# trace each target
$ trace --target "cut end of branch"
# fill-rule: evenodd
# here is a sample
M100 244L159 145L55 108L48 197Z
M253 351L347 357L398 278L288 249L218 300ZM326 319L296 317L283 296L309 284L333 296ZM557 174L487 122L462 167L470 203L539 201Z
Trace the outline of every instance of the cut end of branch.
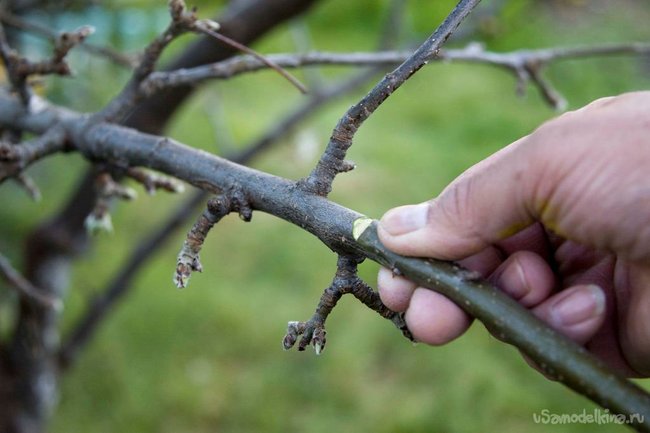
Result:
M364 216L357 219L353 222L352 232L354 240L358 240L365 231L372 223L374 219Z
M183 255L179 255L175 272L174 278L174 282L177 288L183 288L187 287L192 272L202 272L203 268L198 256L192 256L185 254Z

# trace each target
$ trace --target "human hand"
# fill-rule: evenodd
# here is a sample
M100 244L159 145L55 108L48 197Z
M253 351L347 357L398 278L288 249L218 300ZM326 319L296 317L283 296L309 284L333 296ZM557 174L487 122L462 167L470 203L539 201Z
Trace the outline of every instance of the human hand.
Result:
M587 348L614 368L629 376L650 376L650 175L650 92L639 92L599 100L579 110L562 115L474 166L450 184L436 199L421 204L394 208L383 216L378 227L379 239L391 250L404 255L453 260L487 278L551 326ZM383 268L377 277L381 299L392 310L405 312L408 327L418 341L436 345L446 343L458 337L469 327L471 320L460 308L442 295L421 288Z

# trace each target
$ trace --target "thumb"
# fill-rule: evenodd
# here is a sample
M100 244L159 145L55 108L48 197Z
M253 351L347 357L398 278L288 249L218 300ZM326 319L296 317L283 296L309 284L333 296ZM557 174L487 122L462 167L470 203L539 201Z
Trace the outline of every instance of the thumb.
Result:
M488 245L516 233L536 220L563 237L594 248L613 251L632 261L650 261L650 190L647 186L647 168L650 164L649 126L647 118L650 107L650 92L637 92L613 98L599 100L579 110L564 114L473 167L447 187L437 199L419 205L402 207L389 211L381 220L378 231L381 241L389 248L401 254L454 260L476 253Z
M378 231L380 239L389 249L404 255L430 257L449 260L459 259L474 254L492 243L515 233L535 221L532 212L535 189L534 174L524 144L528 137L524 137L474 166L454 181L435 199L421 204L398 207L387 212L379 222Z

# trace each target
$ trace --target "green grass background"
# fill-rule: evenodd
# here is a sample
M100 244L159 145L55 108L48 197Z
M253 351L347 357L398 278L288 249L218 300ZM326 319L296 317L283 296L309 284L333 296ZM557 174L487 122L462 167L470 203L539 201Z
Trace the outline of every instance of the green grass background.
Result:
M280 343L288 320L307 320L335 270L336 256L310 235L276 218L256 212L249 225L230 215L211 231L202 255L205 272L193 275L188 289L175 290L171 277L184 233L178 233L141 273L127 299L115 310L74 369L61 382L61 400L51 422L51 432L380 432L556 431L561 432L624 431L621 427L576 424L554 426L533 424L533 413L577 413L594 410L594 405L529 368L514 349L496 341L477 323L462 339L440 348L409 344L393 326L351 298L343 298L327 323L328 343L323 355L281 350ZM377 218L390 207L429 199L466 168L555 115L532 87L524 98L516 97L514 77L489 66L432 63L406 83L362 127L349 154L359 168L336 179L332 200ZM650 9L645 2L507 1L498 17L466 23L479 30L471 37L499 50L650 39ZM229 146L243 146L295 107L302 97L274 73L260 72L203 87L175 120L168 134L189 144L215 152L227 151ZM118 204L113 211L115 234L100 236L75 266L62 327L65 335L91 299L121 265L134 244L182 199L161 193L152 198L143 194L135 203ZM56 211L87 164L77 155L63 155L30 169L45 194L42 203L32 203L15 187L7 184L0 190L2 231L0 245L20 264L20 241L42 218ZM575 108L600 97L650 86L648 61L619 57L557 63L546 74ZM310 28L313 49L347 51L373 49L387 1L324 1L302 22ZM359 91L328 106L254 163L256 167L296 180L308 173L340 115L363 94ZM77 57L78 78L47 81L49 96L80 110L94 111L120 88L128 74L99 60ZM401 44L420 42L443 18L454 2L410 2ZM255 47L263 53L294 51L291 29L284 26ZM12 324L11 295L4 291L0 330L5 336ZM325 81L344 79L350 69L321 69ZM361 266L361 276L374 285L377 266L368 262ZM299 153L307 139L317 140L316 152ZM94 12L100 32L106 11ZM220 7L203 1L206 16ZM177 53L191 38L185 38L170 50ZM70 15L62 23L88 18ZM158 2L142 2L133 7L150 7ZM226 145L220 138L230 135L234 144ZM165 21L144 11L157 24Z

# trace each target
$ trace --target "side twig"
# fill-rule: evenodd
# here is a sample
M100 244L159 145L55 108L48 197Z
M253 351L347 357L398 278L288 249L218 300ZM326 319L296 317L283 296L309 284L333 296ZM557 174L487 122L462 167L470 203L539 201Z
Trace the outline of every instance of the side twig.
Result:
M54 127L42 135L21 143L5 142L0 142L0 184L8 178L20 175L29 165L46 156L62 151L66 148L66 143L67 137L63 128L58 127Z
M399 87L409 78L435 56L442 45L463 20L481 0L461 0L438 28L434 32L415 52L412 56L393 71L386 75L365 97L346 112L335 128L325 151L309 176L300 182L300 187L306 191L323 196L327 196L331 190L334 179L337 174L351 170L355 167L345 161L347 150L351 146L354 135L363 122Z
M407 327L403 315L389 310L381 301L378 294L357 276L357 266L364 258L340 255L337 262L337 271L331 284L322 294L314 315L306 322L292 321L288 323L287 332L282 342L283 348L287 350L294 346L299 336L303 335L298 345L298 351L304 351L309 344L313 345L315 351L318 356L325 347L326 337L325 322L339 300L344 294L351 293L366 306L375 311L383 317L393 322L397 328L401 330L405 337L414 340Z
M57 41L60 35L56 32L45 26L25 20L19 16L12 14L6 10L0 9L0 22L8 26L28 32L32 34L40 36L54 43ZM108 59L117 64L131 69L135 64L136 59L115 50L109 47L91 44L86 41L82 41L79 48L92 55L100 56Z
M10 47L4 32L4 28L0 25L0 56L6 69L9 80L14 90L18 93L25 104L29 103L31 95L31 91L27 83L27 79L33 75L44 75L53 74L67 76L71 74L71 70L66 60L67 55L71 49L80 44L91 34L94 32L94 28L87 26L83 26L74 31L60 33L55 40L53 55L49 59L36 62L29 61L26 57L21 56Z
M224 216L233 211L238 212L242 220L249 222L252 216L252 210L245 197L239 190L235 189L215 197L208 201L207 208L199 217L189 232L178 256L177 263L174 275L174 281L177 287L182 288L186 287L192 272L202 272L202 266L199 259L199 254L208 233L215 224L221 220Z
M47 295L42 293L39 289L35 287L16 270L5 256L0 253L0 273L7 283L19 293L23 297L32 302L35 302L45 307L52 308L59 310L62 308L62 302L58 299L53 298Z

